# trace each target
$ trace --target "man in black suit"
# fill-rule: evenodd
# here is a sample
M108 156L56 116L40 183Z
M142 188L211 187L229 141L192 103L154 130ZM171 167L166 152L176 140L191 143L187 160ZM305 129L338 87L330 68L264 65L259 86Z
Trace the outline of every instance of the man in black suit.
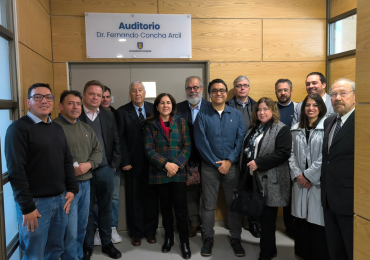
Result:
M147 242L151 244L156 243L156 231L158 227L158 205L156 185L148 185L148 169L149 163L144 154L143 133L144 122L153 112L153 104L148 102L144 101L146 93L143 83L139 81L135 81L130 84L129 94L132 101L127 104L122 106L117 110L118 118L117 122L121 146L121 159L120 164L125 175L127 220L129 234L132 238L132 246L140 246L142 237L147 237Z
M90 204L89 217L84 244L84 259L89 260L91 256L94 246L94 236L95 232L94 221L94 213L93 213L95 197L98 205L98 225L102 246L102 252L107 254L112 258L117 259L121 257L121 253L114 246L111 241L112 204L113 184L113 180L115 172L119 167L121 158L120 154L119 139L114 114L104 109L99 109L101 102L103 93L104 85L95 79L86 83L83 93L83 107L81 115L79 119L92 127L103 149L102 161L96 169L91 172L93 176L90 181Z
M324 123L324 136L322 156L321 191L321 198L324 211L325 228L330 259L335 260L353 260L353 234L354 196L354 140L355 98L355 83L347 79L338 79L332 86L330 92L331 100L334 110L338 115L332 116L326 119Z
M191 155L189 159L189 164L198 164L200 169L201 158L199 153L195 146L194 137L193 124L199 111L203 110L211 104L210 102L202 98L203 90L203 86L202 82L200 78L196 76L191 76L185 79L185 89L187 100L184 101L177 104L177 112L178 116L184 118L188 124L192 147L191 148ZM200 199L200 191L201 185L188 185L187 188L187 194L189 226L189 237L194 237L200 229L201 221L199 209Z

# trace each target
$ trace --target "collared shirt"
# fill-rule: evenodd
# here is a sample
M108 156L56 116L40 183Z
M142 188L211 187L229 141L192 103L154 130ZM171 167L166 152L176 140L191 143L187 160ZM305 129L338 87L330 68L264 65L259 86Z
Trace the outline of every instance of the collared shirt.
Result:
M28 110L27 115L35 124L44 123L45 123L45 122L36 116L34 115L29 111ZM47 123L50 124L52 121L50 117L48 117L48 119Z
M190 103L189 102L189 107L191 110L192 118L192 122L194 125L194 122L198 113L200 110L202 100L201 98L198 104L195 108L192 107Z
M336 127L337 123L338 122L334 123L329 134L328 146L328 150L330 149L332 142L334 131ZM354 112L355 108L354 107L351 111L341 117L339 115L338 113L337 118L338 120L339 116L341 119L342 123L341 121L341 126L342 128L344 124L350 115Z
M61 119L62 119L69 124L72 124L69 120L62 116L60 112L58 115ZM78 117L77 120L75 123L78 123L80 120Z
M144 102L141 107L142 108L142 111L141 111L144 117L144 119L146 119L146 115L145 111ZM133 105L134 107L139 118L140 116L139 117L140 114L139 109L140 107L139 107L134 104Z
M88 108L87 110L86 106L83 106L84 111L87 117L92 121L94 121L97 117L100 112L100 111L99 107L95 113L92 113Z
M327 99L328 95L327 93L324 93L324 96L322 98L324 102L325 103Z
M243 103L243 102L236 98L236 102L244 108L247 104L248 105L249 100L247 97L247 101Z
M292 100L290 100L290 102L286 105L284 105L279 102L277 103L280 105L285 107L290 105L292 102Z

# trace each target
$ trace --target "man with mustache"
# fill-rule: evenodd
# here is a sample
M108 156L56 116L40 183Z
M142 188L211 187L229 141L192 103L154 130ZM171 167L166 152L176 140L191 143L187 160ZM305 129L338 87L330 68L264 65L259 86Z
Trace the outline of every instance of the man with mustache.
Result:
M206 108L212 103L202 98L203 92L203 84L201 79L197 76L191 76L186 78L185 82L185 86L186 100L177 104L177 112L178 116L184 118L188 124L192 147L191 148L191 155L189 159L189 165L198 165L198 169L200 173L201 158L199 153L195 146L194 137L195 133L193 127L194 122L199 111L202 111ZM187 188L187 194L189 226L189 237L194 237L200 229L201 221L199 210L200 198L200 185L188 185Z
M309 74L308 75L305 82L306 86L306 90L308 94L315 93L317 93L321 95L326 106L327 110L327 112L325 116L330 116L334 114L334 111L329 95L325 93L326 85L326 80L323 74L319 72L313 72ZM301 107L303 102L301 102L296 106L293 119L291 126L292 126L299 122L301 110Z

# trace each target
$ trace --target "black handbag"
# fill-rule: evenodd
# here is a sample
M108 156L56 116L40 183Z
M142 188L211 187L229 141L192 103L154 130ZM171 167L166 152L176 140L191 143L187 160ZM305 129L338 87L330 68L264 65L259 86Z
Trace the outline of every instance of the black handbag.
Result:
M243 189L246 178L249 174L248 169L244 175L242 180L239 185L238 189L234 189L233 201L231 208L239 213L243 215L247 215L249 217L259 217L262 215L265 205L267 197L265 192L257 175L256 171L253 172L253 188L245 190Z

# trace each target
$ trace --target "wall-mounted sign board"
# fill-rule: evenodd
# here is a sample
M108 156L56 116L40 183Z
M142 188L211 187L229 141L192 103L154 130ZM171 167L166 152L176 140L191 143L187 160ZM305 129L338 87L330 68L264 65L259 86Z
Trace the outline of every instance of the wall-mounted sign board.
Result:
M85 13L86 41L87 58L192 58L191 30L191 15L161 14L133 14L111 13Z

